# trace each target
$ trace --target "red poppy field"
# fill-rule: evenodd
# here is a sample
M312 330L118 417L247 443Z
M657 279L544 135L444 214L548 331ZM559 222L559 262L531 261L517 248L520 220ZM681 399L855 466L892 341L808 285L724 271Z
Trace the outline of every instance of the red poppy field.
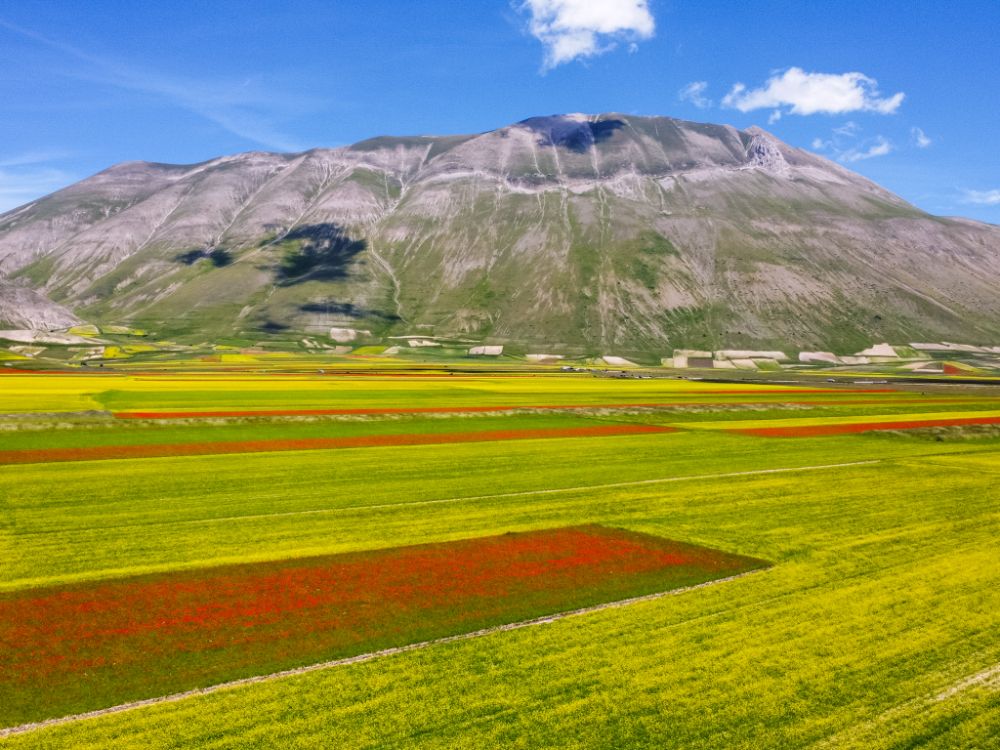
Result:
M0 451L0 464L17 464L198 455L380 447L539 439L596 437L671 432L676 431L673 427L649 425L618 424L578 427L492 430L470 432L385 434L344 437L194 442L163 444L118 445L28 449Z
M100 708L341 657L345 657L714 580L763 567L762 561L643 534L591 525L260 564L248 564L30 591L0 596L0 725L6 726Z
M1000 424L1000 416L952 418L921 420L897 420L877 422L764 427L737 429L730 430L741 434L763 437L815 437L863 433L872 431L905 430L935 427Z

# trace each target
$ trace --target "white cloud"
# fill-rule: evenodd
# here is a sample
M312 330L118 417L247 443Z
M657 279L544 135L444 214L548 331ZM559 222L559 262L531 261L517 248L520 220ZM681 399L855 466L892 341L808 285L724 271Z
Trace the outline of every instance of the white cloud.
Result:
M812 140L811 147L815 150L825 150L829 143L825 141L818 137L817 137Z
M679 99L683 101L689 101L696 107L700 109L705 109L712 106L712 101L704 95L709 83L705 81L695 81L689 83L680 90L678 94Z
M966 190L964 195L963 202L972 204L994 206L1000 205L1000 189L993 189L984 191L972 190Z
M530 14L529 32L545 45L545 70L573 60L602 54L614 48L617 41L635 42L653 37L656 25L646 0L524 0L519 7Z
M900 92L886 98L881 97L876 80L858 72L835 74L805 72L802 68L793 67L771 76L761 88L749 89L742 83L736 83L722 101L723 106L734 108L744 112L760 109L787 107L788 113L800 115L823 114L841 114L860 111L888 114L896 113L906 94Z
M886 155L890 153L893 149L893 144L883 136L879 135L866 147L863 145L840 153L837 158L840 162L850 163Z
M777 122L781 119L782 115L781 110L774 110L768 118L768 124L773 124Z
M919 148L923 149L932 145L933 141L930 137L928 137L922 129L918 127L911 127L911 134L914 144Z

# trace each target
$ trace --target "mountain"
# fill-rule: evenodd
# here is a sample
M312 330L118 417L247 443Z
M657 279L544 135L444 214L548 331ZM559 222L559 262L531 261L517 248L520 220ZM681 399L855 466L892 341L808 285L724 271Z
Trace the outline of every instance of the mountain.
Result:
M346 147L289 154L251 152L183 166L143 162L123 163L0 217L0 326L43 327L78 319L104 325L132 325L174 337L250 337L318 332L333 326L371 331L373 336L423 334L600 352L663 352L672 348L775 347L855 350L877 340L1000 342L1000 226L928 215L877 185L819 156L789 146L762 130L620 114L542 116L474 136L378 137ZM16 293L33 304L8 304Z

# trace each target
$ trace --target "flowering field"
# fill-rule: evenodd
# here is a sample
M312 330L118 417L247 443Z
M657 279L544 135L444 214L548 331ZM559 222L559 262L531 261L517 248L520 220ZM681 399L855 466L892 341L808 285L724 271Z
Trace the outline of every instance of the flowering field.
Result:
M873 431L904 430L938 427L952 427L1000 424L1000 415L968 417L933 418L902 420L889 420L860 422L744 428L735 430L742 434L766 437L814 437L847 434L856 434Z
M460 633L635 596L674 589L763 567L762 561L647 535L596 526L581 526L373 551L135 578L90 585L33 590L0 598L0 643L6 644L0 663L0 723L11 725L209 685L233 679Z
M0 745L16 748L430 747L807 747L814 748L987 747L1000 733L1000 591L999 436L993 427L908 429L1000 419L1000 396L987 386L826 387L605 378L583 373L368 373L121 371L0 376L0 453L13 461L0 465ZM440 639L580 607L586 614L461 640ZM347 655L429 641L431 645L344 664ZM83 720L78 713L145 699L161 702ZM665 589L684 593L608 608L590 607ZM249 677L253 682L175 700L170 695ZM762 565L768 570L694 589L686 586ZM8 731L24 721L70 715L66 723ZM794 440L765 439L782 431L800 435Z
M206 441L189 443L91 446L10 450L0 450L0 464L35 463L218 454L335 449L498 441L593 437L671 432L673 428L665 426L630 424L594 425L557 428L488 430L444 433L405 433L340 437L230 441Z
M0 368L0 413L105 410L124 416L134 413L153 415L257 412L368 413L388 412L437 413L487 407L526 407L541 408L664 403L756 398L775 401L791 398L834 400L838 394L814 387L772 386L752 384L714 384L672 379L613 380L557 374L465 374L401 372L389 379L373 372L332 376L311 371L291 374L268 373L236 374L108 371L100 374L76 372L32 374ZM846 389L842 392L886 395L883 389Z

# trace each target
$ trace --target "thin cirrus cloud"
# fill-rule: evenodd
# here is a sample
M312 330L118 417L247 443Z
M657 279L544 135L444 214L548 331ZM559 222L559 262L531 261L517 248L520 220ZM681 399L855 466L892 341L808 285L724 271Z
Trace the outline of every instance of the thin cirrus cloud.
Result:
M902 91L887 97L881 95L876 80L859 72L836 74L808 72L798 67L792 67L782 72L774 74L760 87L751 89L741 83L735 84L722 100L722 106L745 112L761 109L772 109L798 115L829 114L843 114L855 112L869 112L881 114L893 114L898 110L905 96Z
M72 155L69 151L50 150L48 151L29 151L0 157L0 213L26 203L39 195L48 193L63 187L77 178L68 172L51 164Z
M60 169L33 164L28 168L9 168L0 166L0 213L29 202L38 196L52 192L72 182L76 177Z
M699 109L706 109L712 106L713 101L704 95L709 85L706 81L693 81L684 86L678 93L678 97L681 101L685 101L689 102Z
M849 121L840 126L833 128L833 135L845 138L852 138L857 136L861 132L861 128L855 121Z
M48 163L57 160L72 156L72 152L61 150L52 150L50 151L28 151L6 157L0 157L0 168L21 167Z
M198 115L231 133L252 142L271 148L287 151L299 150L299 146L275 128L272 121L274 111L301 109L305 103L287 96L277 96L272 92L264 91L251 80L245 80L237 84L187 79L166 75L105 58L49 38L0 18L0 29L5 29L59 54L74 64L63 72L67 77L146 95Z
M855 121L850 121L832 129L830 138L825 140L818 137L813 139L810 146L816 151L826 151L834 158L843 163L852 163L887 155L895 149L895 145L889 139L882 135L857 141L863 129Z
M837 157L840 162L851 163L887 155L894 149L893 144L888 139L880 135L867 145L856 148L849 149L839 154Z
M848 148L845 144L850 142L857 138L863 128L853 121L848 121L842 125L832 128L830 139L824 139L820 137L815 137L811 143L811 147L817 151L828 150L837 153L842 153Z
M1000 189L993 189L984 191L974 190L968 190L964 191L963 203L990 206L1000 206Z
M527 12L529 16L528 31L545 46L543 69L550 70L562 64L603 54L615 48L618 42L624 41L634 45L639 41L652 38L655 32L655 21L649 9L647 0L525 0L517 5L521 12Z

